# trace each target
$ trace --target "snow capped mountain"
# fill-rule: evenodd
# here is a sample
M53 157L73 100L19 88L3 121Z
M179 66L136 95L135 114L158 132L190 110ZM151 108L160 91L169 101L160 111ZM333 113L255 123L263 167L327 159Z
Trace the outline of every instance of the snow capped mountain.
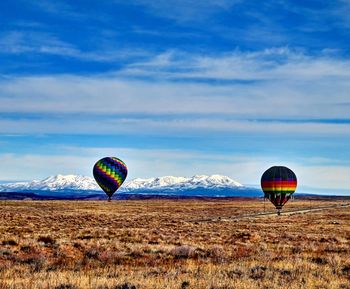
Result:
M183 177L168 176L144 179L139 178L125 182L119 191L122 192L129 192L139 190L179 190L205 188L207 189L216 188L222 189L227 188L239 188L244 186L239 183L226 176L218 175L207 176L205 175L197 175L189 178ZM29 182L24 182L0 185L0 191L61 191L66 190L73 191L77 190L82 191L101 191L101 190L93 178L85 176L73 175L59 175L55 176L51 176L41 181L36 180Z
M128 190L147 189L163 188L166 187L176 186L179 184L184 183L187 179L188 178L181 177L167 176L163 176L165 177L149 178L147 179L137 178L133 180L126 182L123 186L124 189L128 191Z
M138 178L126 183L123 187L126 191L138 189L148 189L152 190L157 189L172 189L176 190L179 189L210 188L217 187L215 188L234 187L242 187L242 185L226 176L216 175L209 176L203 175L196 175L190 178L182 177L167 176L155 178L143 179Z
M93 178L84 176L74 175L57 175L55 176L51 176L43 180L34 180L30 182L23 182L6 184L0 185L0 191L29 191L33 190L34 191L41 190L45 191L68 190L100 190Z

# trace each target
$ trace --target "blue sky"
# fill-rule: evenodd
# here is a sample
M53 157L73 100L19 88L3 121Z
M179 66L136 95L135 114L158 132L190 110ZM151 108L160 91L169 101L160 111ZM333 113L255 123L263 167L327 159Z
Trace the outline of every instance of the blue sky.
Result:
M347 192L350 188L350 26L350 1L298 1L182 0L152 1L148 0L52 1L4 0L0 5L0 181L38 179L55 174L90 174L95 160L107 155L121 157L129 166L129 177L151 177L164 175L225 174L244 184L258 184L263 171L273 165L287 165L297 173L301 190Z

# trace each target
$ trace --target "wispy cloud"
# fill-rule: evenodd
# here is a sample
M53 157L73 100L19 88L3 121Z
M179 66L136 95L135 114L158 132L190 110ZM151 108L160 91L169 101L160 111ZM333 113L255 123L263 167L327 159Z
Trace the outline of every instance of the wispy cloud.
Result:
M41 32L30 30L25 32L21 31L12 31L4 33L0 36L0 54L34 55L51 55L69 58L78 59L82 61L97 62L114 62L131 58L136 59L141 57L142 58L150 55L150 53L140 48L131 49L127 48L113 48L100 50L98 48L90 51L82 50L69 42L63 41L53 34L51 33Z
M48 0L41 0L39 1L24 1L23 5L27 5L35 9L38 9L46 13L76 19L80 19L88 17L82 13L78 12L78 10L73 7L70 3L63 0L52 1Z
M175 79L180 78L230 80L308 80L317 78L338 77L349 77L350 74L347 68L349 65L350 59L335 58L333 54L329 58L327 54L313 55L309 55L302 50L298 49L291 49L287 47L279 47L266 49L260 51L244 52L237 50L233 52L220 55L211 56L188 54L175 51L169 51L156 56L148 61L144 62L131 64L125 69L125 73L131 75L139 76L150 74L155 76L171 78Z
M130 116L118 117L112 115L86 114L56 114L44 117L31 117L27 118L17 114L16 119L12 118L0 117L0 134L8 134L12 133L19 134L73 134L82 135L86 134L103 135L131 135L135 134L142 135L173 136L174 134L184 136L201 136L211 134L223 134L232 135L237 134L241 136L253 135L257 136L260 135L265 137L278 135L283 136L286 132L300 138L308 136L320 136L327 137L340 136L345 139L350 135L350 123L341 120L337 122L317 121L307 121L291 122L287 120L270 121L258 120L248 120L230 119L229 117L195 116L188 117L179 115L170 118L163 116L134 117Z
M50 34L37 32L31 32L11 31L4 34L0 36L0 49L1 53L12 53L16 54L27 53L33 53L52 54L69 56L73 56L77 54L78 50L74 46L60 40L56 37Z
M4 112L23 113L78 113L82 112L100 114L147 114L151 115L178 114L220 114L241 119L286 119L290 118L303 119L340 119L348 118L348 108L341 104L348 103L350 86L349 59L331 58L324 56L311 56L284 48L245 53L239 52L230 55L204 56L170 53L162 54L145 62L135 63L114 73L88 76L63 75L35 77L6 77L1 80L0 95L2 105L0 110Z
M179 22L198 21L202 21L206 19L219 11L223 11L227 10L242 0L161 0L156 2L151 0L137 0L132 2L135 5L141 5L145 7L152 13L159 17L164 18L168 18Z

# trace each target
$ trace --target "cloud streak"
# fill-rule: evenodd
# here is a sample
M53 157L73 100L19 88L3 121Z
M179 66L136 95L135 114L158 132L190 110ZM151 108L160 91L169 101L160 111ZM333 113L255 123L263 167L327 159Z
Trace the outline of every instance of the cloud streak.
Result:
M131 58L135 59L139 58L143 58L150 55L151 53L139 48L128 49L130 48L119 48L113 47L101 49L97 48L89 51L80 49L75 45L62 40L53 33L40 32L33 30L29 30L25 32L18 30L12 30L14 31L9 31L0 35L0 54L21 55L27 55L56 56L66 58L75 59L86 62L115 62Z
M294 50L287 47L265 49L260 51L244 52L237 50L230 53L225 53L221 55L209 56L182 53L177 51L169 51L159 55L146 62L136 63L131 64L123 71L126 75L135 76L153 75L156 77L165 77L171 79L201 79L208 80L212 79L223 80L278 80L293 81L324 79L331 77L344 78L350 77L348 68L350 60L342 58L335 58L333 54L308 55L301 50Z
M137 0L132 2L135 5L140 5L146 7L146 9L155 15L162 18L168 18L176 21L181 23L192 22L199 22L209 18L211 16L219 11L226 11L239 2L241 0L185 0L181 1L177 0L162 0L155 2L151 0Z
M291 122L287 120L251 120L227 119L218 117L192 116L159 117L155 118L150 116L140 117L125 116L119 118L112 115L108 116L92 115L69 115L55 114L48 117L34 117L0 118L0 134L75 134L82 135L86 134L103 135L116 135L120 134L129 135L137 134L146 135L171 136L175 134L184 136L195 135L218 134L268 136L284 135L286 131L296 137L317 136L330 137L339 136L345 139L350 133L350 126L349 122L340 120L335 122L329 122L321 120L302 120L298 122Z
M282 135L287 131L300 137L308 135L346 137L350 132L350 125L348 121L348 103L350 87L349 60L331 58L323 55L312 56L286 48L274 48L256 52L234 52L229 55L203 56L172 52L161 54L145 62L135 63L112 73L86 76L60 75L18 77L11 76L3 77L0 82L0 113L1 133L50 133L107 134L182 135L202 135L208 133L226 133L244 135Z
M337 59L320 56L310 56L291 51L283 48L251 53L240 52L222 56L210 57L187 55L182 58L173 54L160 55L146 62L135 63L113 73L87 76L66 75L21 77L5 77L1 80L0 95L2 112L24 113L78 113L82 112L96 114L146 114L151 115L174 114L220 114L241 119L273 119L294 118L337 119L348 118L348 108L342 104L349 102L348 91L350 91L350 74L347 68L350 63L348 59Z

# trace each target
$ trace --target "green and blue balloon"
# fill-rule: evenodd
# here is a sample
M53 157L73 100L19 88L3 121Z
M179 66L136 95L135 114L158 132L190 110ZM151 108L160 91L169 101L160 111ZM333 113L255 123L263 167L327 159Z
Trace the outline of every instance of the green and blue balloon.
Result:
M128 172L126 164L121 160L115 157L105 157L96 162L93 168L93 174L95 179L98 184L107 195L108 197L108 201L110 201L113 195L119 188L125 180Z

